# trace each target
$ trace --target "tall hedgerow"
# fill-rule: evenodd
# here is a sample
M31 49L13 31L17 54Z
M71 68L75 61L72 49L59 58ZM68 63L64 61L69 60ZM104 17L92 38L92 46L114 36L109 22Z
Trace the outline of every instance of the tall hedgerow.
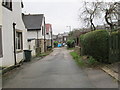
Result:
M97 31L93 31L85 34L81 36L80 35L81 50L82 55L86 55L91 56L97 60L101 62L110 62L108 61L109 57L109 35L107 31L105 30L95 30Z

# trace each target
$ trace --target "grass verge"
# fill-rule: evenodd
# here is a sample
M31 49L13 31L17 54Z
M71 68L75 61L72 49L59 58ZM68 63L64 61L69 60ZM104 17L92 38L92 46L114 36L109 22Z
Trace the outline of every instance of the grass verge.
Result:
M67 48L67 50L74 50L74 48Z
M98 67L96 66L100 65L100 63L96 61L93 57L89 56L91 57L84 56L81 56L77 54L77 53L73 51L74 52L70 52L71 55L78 65L82 67Z

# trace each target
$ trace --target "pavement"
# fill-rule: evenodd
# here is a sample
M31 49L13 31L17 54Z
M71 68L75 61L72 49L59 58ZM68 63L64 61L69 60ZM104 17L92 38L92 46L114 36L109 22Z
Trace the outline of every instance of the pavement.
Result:
M79 67L73 59L69 53L71 51L64 49L66 48L55 48L53 52L49 55L42 59L37 60L34 62L30 63L26 63L24 64L20 67L15 69L8 73L3 76L3 88L118 88L118 84L117 80L113 78L106 73L102 70L101 69L83 68Z

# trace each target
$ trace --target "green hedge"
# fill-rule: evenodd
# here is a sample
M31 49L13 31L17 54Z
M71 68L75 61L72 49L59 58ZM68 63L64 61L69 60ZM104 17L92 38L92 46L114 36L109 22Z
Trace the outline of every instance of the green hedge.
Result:
M75 41L73 40L68 40L67 42L67 46L68 48L72 48L75 47Z
M120 32L116 31L117 32L112 32L110 36L106 30L95 30L97 31L93 31L86 34L81 35L80 38L81 54L82 55L88 55L93 57L97 60L101 62L108 63L112 63L120 60Z
M58 41L54 41L54 47L57 47L58 45Z
M109 35L107 31L105 30L95 30L97 31L93 31L85 34L81 36L80 35L81 50L81 54L83 55L87 55L91 56L97 60L101 62L108 62L109 56Z

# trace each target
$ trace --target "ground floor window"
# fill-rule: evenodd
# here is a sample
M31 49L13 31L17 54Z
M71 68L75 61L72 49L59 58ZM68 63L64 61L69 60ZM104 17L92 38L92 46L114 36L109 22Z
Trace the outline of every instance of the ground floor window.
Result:
M16 50L22 50L23 48L22 36L22 32L16 32Z
M2 30L0 26L0 57L4 56L3 55L2 46Z

